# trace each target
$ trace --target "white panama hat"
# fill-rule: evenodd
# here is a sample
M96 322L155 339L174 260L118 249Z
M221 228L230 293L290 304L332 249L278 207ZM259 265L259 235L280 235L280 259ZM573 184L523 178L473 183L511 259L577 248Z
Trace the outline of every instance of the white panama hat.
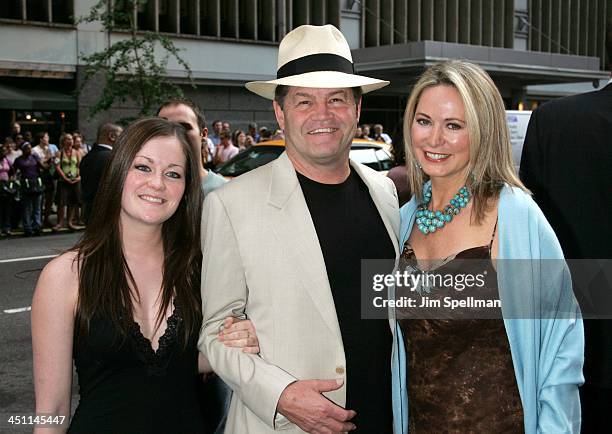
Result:
M361 87L363 94L387 86L389 82L355 74L350 48L342 33L331 24L322 26L302 25L293 30L284 37L279 46L277 76L276 80L264 81L255 81L246 83L246 88L252 92L273 101L276 85L319 88L336 88Z

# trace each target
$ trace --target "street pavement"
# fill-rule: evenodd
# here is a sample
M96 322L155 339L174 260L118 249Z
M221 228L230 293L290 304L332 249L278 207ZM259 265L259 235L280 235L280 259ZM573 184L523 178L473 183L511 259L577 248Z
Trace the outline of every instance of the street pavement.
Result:
M82 233L64 233L38 237L0 239L0 413L0 433L32 433L32 425L16 425L8 422L9 416L29 416L34 414L34 393L32 369L32 357L30 323L30 309L33 292L39 275L43 267L56 255L74 245ZM75 377L73 381L73 396L72 411L76 408L78 384Z

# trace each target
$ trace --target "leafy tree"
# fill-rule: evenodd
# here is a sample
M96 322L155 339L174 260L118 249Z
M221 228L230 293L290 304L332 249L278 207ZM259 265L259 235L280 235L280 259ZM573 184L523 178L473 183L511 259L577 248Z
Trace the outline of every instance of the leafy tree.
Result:
M104 50L88 55L81 54L81 58L86 64L83 81L79 87L79 93L91 79L99 80L99 73L105 76L105 83L100 97L90 110L90 116L109 109L117 102L124 102L130 99L136 102L140 108L139 115L151 115L158 106L169 98L182 96L182 89L166 79L166 66L171 55L183 67L192 86L195 87L189 65L179 54L179 50L169 38L158 33L138 30L137 16L138 8L146 6L147 0L100 0L90 10L88 15L80 18L77 22L101 22L106 33L117 32L126 38L113 43ZM156 61L155 53L156 47L162 47L163 56Z

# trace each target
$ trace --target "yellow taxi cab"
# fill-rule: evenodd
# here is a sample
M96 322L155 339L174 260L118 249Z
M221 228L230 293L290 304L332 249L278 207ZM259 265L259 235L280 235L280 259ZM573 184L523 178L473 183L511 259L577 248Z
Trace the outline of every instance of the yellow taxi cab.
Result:
M240 153L216 169L217 173L227 178L232 178L238 176L274 160L285 150L285 143L283 139L278 140L271 140L258 143ZM376 142L363 139L353 139L349 157L353 160L385 174L390 169L394 166L393 158L384 145Z

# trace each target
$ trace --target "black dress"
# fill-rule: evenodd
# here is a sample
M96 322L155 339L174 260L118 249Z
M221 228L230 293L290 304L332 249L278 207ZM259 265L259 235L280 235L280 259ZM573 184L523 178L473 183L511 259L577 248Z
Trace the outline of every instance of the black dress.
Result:
M204 427L197 401L196 393L198 358L197 333L191 335L187 348L183 351L179 338L183 334L180 308L176 306L172 315L168 318L166 332L159 338L159 349L154 352L148 339L143 336L137 323L132 321L128 338L122 338L111 321L105 318L96 317L91 321L89 335L75 345L73 354L79 380L80 401L67 432L92 434L101 433L128 434L171 433L203 433Z

